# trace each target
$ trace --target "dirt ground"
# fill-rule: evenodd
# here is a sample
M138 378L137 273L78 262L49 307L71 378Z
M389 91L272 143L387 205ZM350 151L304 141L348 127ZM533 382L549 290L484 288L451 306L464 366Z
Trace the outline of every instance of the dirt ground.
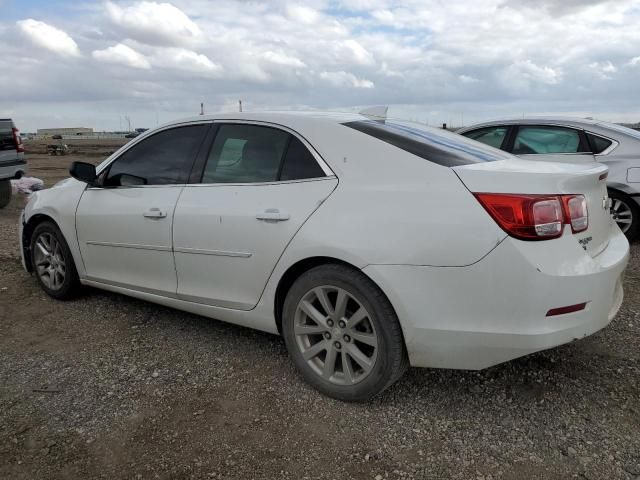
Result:
M449 478L472 479L640 479L640 248L634 244L625 287L625 301L617 318L604 330L583 340L478 372L413 369L397 384L369 404L347 404L325 398L306 385L293 369L280 338L94 289L72 302L58 302L46 297L20 265L15 227L25 198L18 196L0 214L0 479L175 479L198 478L229 479L436 479ZM72 145L72 156L48 157L39 145L27 144L30 175L44 179L48 186L67 176L67 165L74 160L101 161L117 144Z

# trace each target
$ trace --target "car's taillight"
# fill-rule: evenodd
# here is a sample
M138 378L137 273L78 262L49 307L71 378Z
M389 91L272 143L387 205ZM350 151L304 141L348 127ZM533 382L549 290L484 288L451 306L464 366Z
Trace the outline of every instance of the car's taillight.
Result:
M584 231L588 228L588 215L586 199L583 195L563 195L562 197L565 209L565 213L568 217L568 223L571 225L573 233L578 233Z
M477 193L474 195L500 227L513 237L525 240L542 240L560 237L562 233L563 224L570 224L574 233L586 230L588 223L586 201L583 195L536 195Z
M17 153L21 153L25 151L23 143L18 129L14 127L12 130L13 138Z

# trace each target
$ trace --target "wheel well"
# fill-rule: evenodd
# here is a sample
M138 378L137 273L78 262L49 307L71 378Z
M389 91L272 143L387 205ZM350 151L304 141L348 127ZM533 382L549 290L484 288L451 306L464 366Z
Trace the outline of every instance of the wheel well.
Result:
M31 237L36 226L46 221L49 221L57 225L55 221L50 217L44 214L37 214L32 216L23 228L22 237L23 252L26 266L29 272L33 271L33 267L31 263L30 247L31 243Z
M333 264L344 265L353 268L357 268L347 262L331 257L312 257L299 261L291 266L281 278L276 290L274 306L274 314L278 330L281 334L282 312L287 293L296 280L305 272L315 267L322 265Z

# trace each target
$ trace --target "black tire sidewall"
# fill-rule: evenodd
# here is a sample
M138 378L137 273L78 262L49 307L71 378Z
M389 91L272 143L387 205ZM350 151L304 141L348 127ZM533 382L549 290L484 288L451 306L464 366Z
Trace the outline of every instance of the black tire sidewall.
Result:
M10 179L2 179L0 182L0 208L3 208L10 204L12 193L12 189Z
M631 242L637 239L640 233L640 208L633 198L622 192L615 190L609 190L608 194L611 199L616 199L621 201L628 205L632 213L632 224L625 234L630 243Z
M398 341L398 334L394 335L394 329L399 329L399 323L391 305L376 285L361 272L344 266L317 267L303 274L290 289L285 300L283 311L282 333L290 355L296 367L310 384L323 393L331 397L347 401L366 401L382 391L395 380L395 371L394 364L402 363L402 358L405 354L403 340ZM312 289L322 285L329 285L342 288L355 297L369 313L377 335L379 344L376 360L373 370L365 379L351 386L336 385L322 379L315 373L303 358L296 341L294 330L295 313L300 299Z
M32 263L35 275L40 286L49 296L61 300L66 300L76 296L79 288L79 280L73 257L65 239L58 227L51 222L43 222L36 226L31 237L30 250ZM35 248L36 241L42 233L48 233L54 235L59 243L63 251L65 263L67 268L62 287L60 289L54 290L46 286L38 274L35 259Z

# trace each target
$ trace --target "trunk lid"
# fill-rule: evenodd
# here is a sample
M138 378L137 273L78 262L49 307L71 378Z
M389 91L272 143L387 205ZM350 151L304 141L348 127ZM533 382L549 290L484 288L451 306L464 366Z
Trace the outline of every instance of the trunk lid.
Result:
M609 212L606 179L608 168L604 165L593 162L576 164L529 161L513 158L493 162L479 163L455 167L453 169L465 186L473 193L536 194L580 194L586 197L588 213L588 229L573 236L593 258L607 246L614 222ZM567 228L571 231L571 226L565 225L565 233Z

